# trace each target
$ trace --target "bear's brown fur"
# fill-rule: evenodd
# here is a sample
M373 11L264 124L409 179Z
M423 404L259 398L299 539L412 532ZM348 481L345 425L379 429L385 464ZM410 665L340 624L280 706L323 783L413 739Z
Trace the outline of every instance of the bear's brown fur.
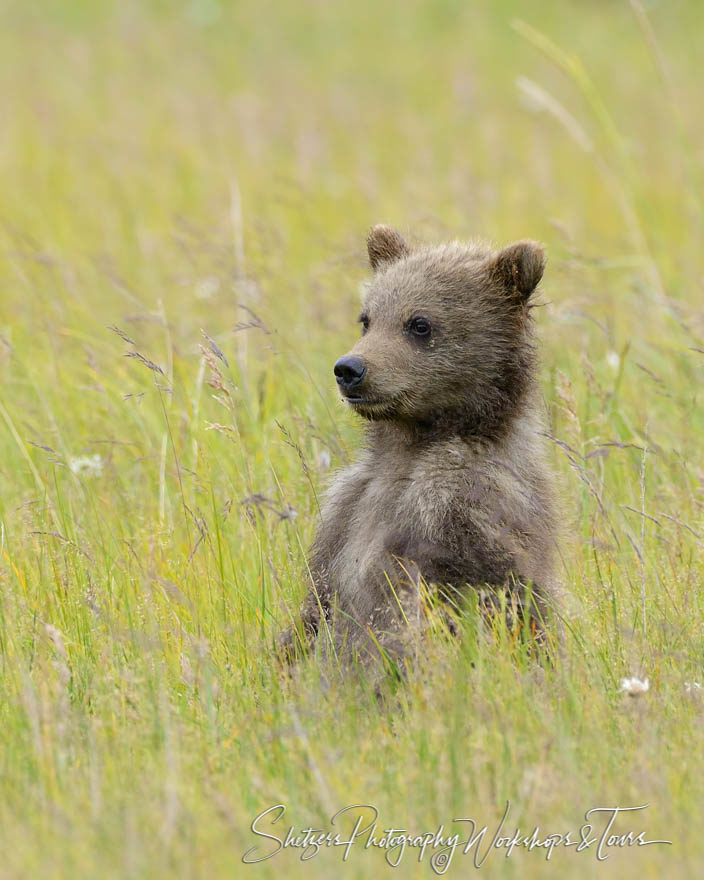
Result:
M338 474L329 491L309 563L314 583L301 609L301 625L284 633L279 646L290 659L314 640L348 656L404 655L405 635L418 613L420 583L435 584L448 596L476 588L486 597L506 591L520 602L530 584L535 616L541 619L558 594L552 566L556 529L550 474L545 461L529 300L541 278L545 262L543 248L531 241L520 241L496 252L486 245L457 243L410 248L398 232L386 226L375 226L368 235L368 253L374 273L362 311L363 335L349 354L335 365L344 400L369 422L366 447L355 463ZM345 386L346 363L353 365L355 387Z

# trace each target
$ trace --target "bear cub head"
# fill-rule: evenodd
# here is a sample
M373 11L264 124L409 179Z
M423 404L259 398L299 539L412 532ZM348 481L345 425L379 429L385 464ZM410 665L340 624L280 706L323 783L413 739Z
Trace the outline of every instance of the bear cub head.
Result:
M343 399L359 414L370 420L403 423L419 431L452 431L483 436L499 435L524 398L533 379L535 359L530 316L530 298L541 279L545 263L544 248L532 241L519 241L496 252L484 243L457 243L411 248L396 230L380 224L372 228L368 238L368 253L374 275L368 287L359 319L363 334L351 351L336 362L334 372Z

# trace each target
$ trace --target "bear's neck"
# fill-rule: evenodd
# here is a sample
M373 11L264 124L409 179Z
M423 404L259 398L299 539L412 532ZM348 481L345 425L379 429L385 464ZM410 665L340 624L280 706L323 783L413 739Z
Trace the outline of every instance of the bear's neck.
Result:
M373 449L387 449L394 447L407 449L421 448L455 439L480 442L490 445L505 442L513 432L515 424L526 411L527 405L524 400L521 405L516 405L511 412L490 420L485 417L479 420L470 413L440 411L424 422L395 421L372 421L367 428L368 445Z

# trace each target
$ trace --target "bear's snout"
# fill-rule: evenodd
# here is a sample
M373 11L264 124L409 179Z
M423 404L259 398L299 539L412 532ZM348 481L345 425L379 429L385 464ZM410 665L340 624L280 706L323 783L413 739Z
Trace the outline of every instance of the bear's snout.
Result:
M362 359L356 356L350 355L346 355L337 360L334 366L334 372L337 383L343 392L348 393L361 383L366 373L366 367Z

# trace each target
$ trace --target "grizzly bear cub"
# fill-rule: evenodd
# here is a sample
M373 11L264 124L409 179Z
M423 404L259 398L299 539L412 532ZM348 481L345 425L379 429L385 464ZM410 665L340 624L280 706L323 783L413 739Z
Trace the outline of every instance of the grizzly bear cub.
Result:
M280 638L279 647L289 660L317 638L323 651L359 658L403 659L423 610L428 584L456 605L471 588L479 591L481 607L506 607L504 597L543 633L542 623L558 592L552 569L556 527L550 477L544 455L530 300L543 274L544 250L532 241L519 241L496 252L486 245L457 243L410 248L397 231L379 224L368 235L368 254L374 274L361 313L362 337L333 367L344 403L369 422L365 449L354 464L339 473L329 490L310 558L312 586L301 608L301 625L292 627Z

